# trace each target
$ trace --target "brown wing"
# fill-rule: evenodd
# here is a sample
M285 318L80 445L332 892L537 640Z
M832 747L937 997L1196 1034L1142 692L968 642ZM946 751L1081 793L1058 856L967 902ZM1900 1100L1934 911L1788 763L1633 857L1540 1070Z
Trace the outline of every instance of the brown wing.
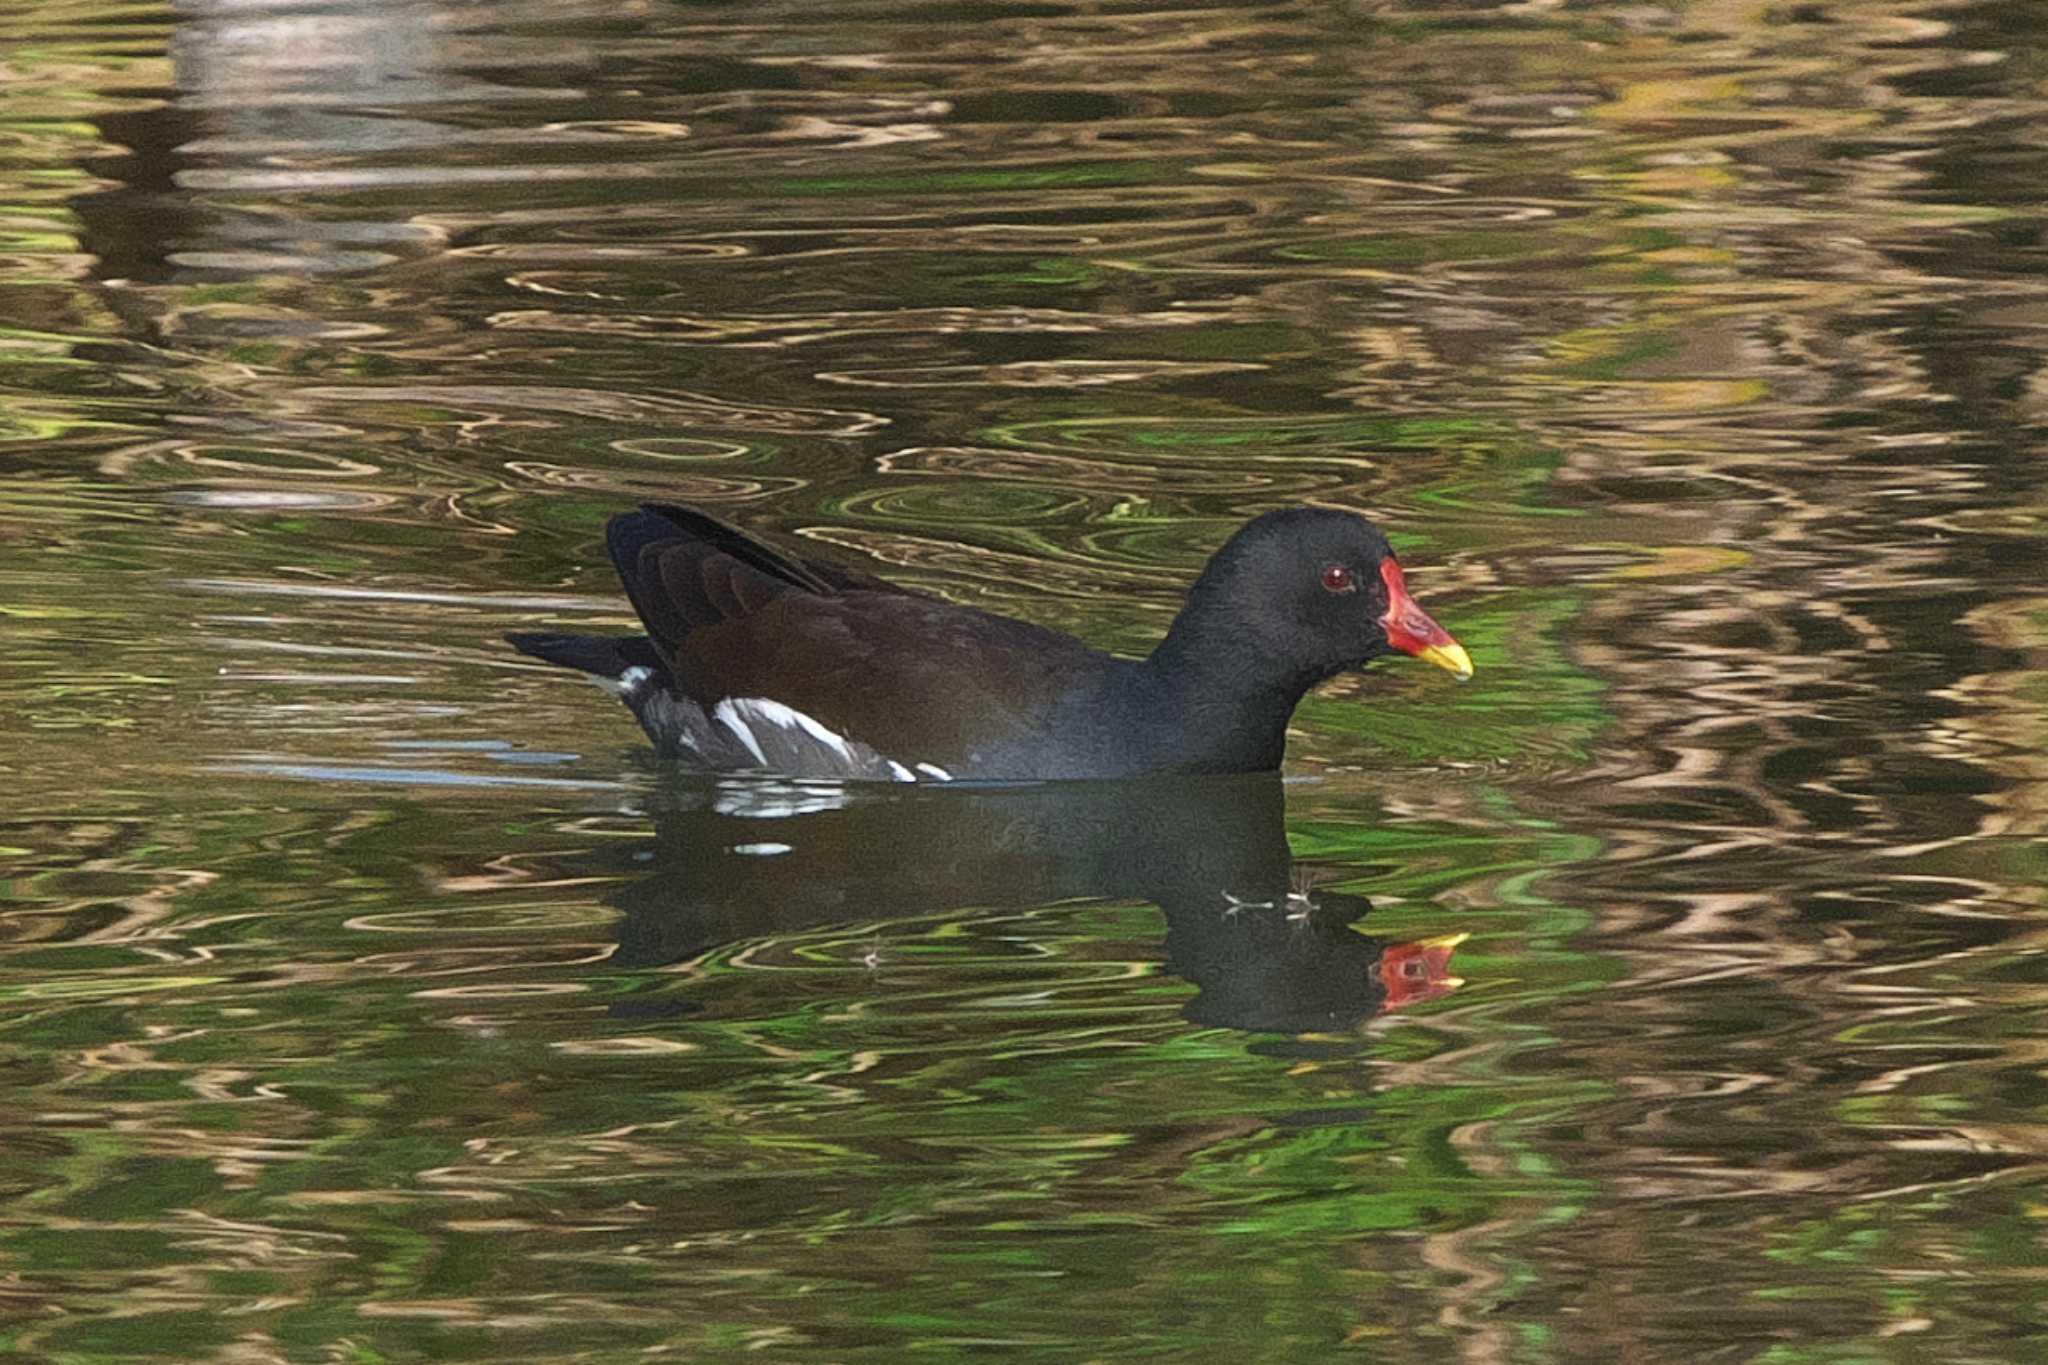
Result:
M926 761L949 767L995 745L1026 742L1079 674L1100 668L1106 656L1065 635L907 590L853 570L782 554L702 514L680 507L648 506L612 519L607 542L629 596L672 675L674 690L708 709L729 698L764 698L801 711L835 733L905 762Z
M1101 668L1108 657L1061 633L921 595L855 592L827 596L787 593L761 609L691 632L673 658L679 689L708 707L728 697L766 697L802 712L835 732L905 763L921 761L971 769L970 755L1033 742L1075 680Z

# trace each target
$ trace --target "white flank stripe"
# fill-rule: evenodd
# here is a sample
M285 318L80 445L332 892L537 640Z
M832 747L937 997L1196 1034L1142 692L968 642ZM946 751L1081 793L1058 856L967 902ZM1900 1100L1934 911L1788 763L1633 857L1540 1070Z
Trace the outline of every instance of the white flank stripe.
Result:
M797 728L834 750L849 762L853 761L853 755L845 739L807 714L770 699L745 698L738 703L760 716L763 720L783 728Z
M713 718L721 724L752 753L758 762L767 763L765 754L746 722L739 714L738 705L734 699L725 699L718 703L712 713Z
M851 764L857 761L846 739L807 714L772 699L746 697L727 699L718 704L718 713L745 726L757 722L785 730L797 730L834 752L842 762Z
M915 782L915 776L910 770L894 760L884 760L887 762L893 778L901 782Z
M919 762L915 765L918 770L938 780L945 781L952 781L952 776L948 771L937 765L923 762Z

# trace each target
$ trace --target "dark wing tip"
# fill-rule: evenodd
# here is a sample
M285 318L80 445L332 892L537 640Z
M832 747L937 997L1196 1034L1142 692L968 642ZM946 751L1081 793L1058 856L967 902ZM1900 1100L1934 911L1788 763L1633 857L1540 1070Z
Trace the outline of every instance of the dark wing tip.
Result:
M724 555L751 568L816 594L831 594L835 586L804 562L776 551L738 530L694 509L668 504L643 504L638 510L613 517L607 527L607 544L614 563L631 592L646 549L668 543L695 544Z

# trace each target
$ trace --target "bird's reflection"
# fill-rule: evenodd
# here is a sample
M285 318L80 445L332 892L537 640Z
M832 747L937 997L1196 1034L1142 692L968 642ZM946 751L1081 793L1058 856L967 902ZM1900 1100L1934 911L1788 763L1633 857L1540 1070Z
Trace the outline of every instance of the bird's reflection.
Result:
M1324 1032L1443 995L1462 984L1448 969L1459 935L1392 943L1352 927L1370 907L1364 896L1310 891L1288 853L1280 780L1266 775L1170 781L1058 783L983 789L740 783L665 792L656 807L654 846L608 855L633 874L607 900L623 912L612 966L653 967L685 960L722 944L863 919L903 919L958 909L1043 905L1082 898L1154 901L1166 915L1165 966L1199 988L1183 1010L1191 1021L1252 1031Z

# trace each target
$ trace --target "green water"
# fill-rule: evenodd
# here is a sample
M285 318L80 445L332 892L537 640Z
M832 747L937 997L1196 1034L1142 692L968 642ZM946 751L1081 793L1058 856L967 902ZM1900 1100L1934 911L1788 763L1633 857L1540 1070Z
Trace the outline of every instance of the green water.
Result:
M1979 1362L2048 1356L2048 462L2048 9L2020 3L1102 4L85 3L28 1L0 20L0 1360L221 1361L804 1359ZM1143 651L1210 548L1252 511L1306 501L1367 510L1390 529L1417 595L1473 652L1474 682L1394 664L1329 685L1299 711L1284 779L941 793L708 783L663 772L615 703L501 644L506 629L627 627L600 539L608 515L658 496L948 596Z

